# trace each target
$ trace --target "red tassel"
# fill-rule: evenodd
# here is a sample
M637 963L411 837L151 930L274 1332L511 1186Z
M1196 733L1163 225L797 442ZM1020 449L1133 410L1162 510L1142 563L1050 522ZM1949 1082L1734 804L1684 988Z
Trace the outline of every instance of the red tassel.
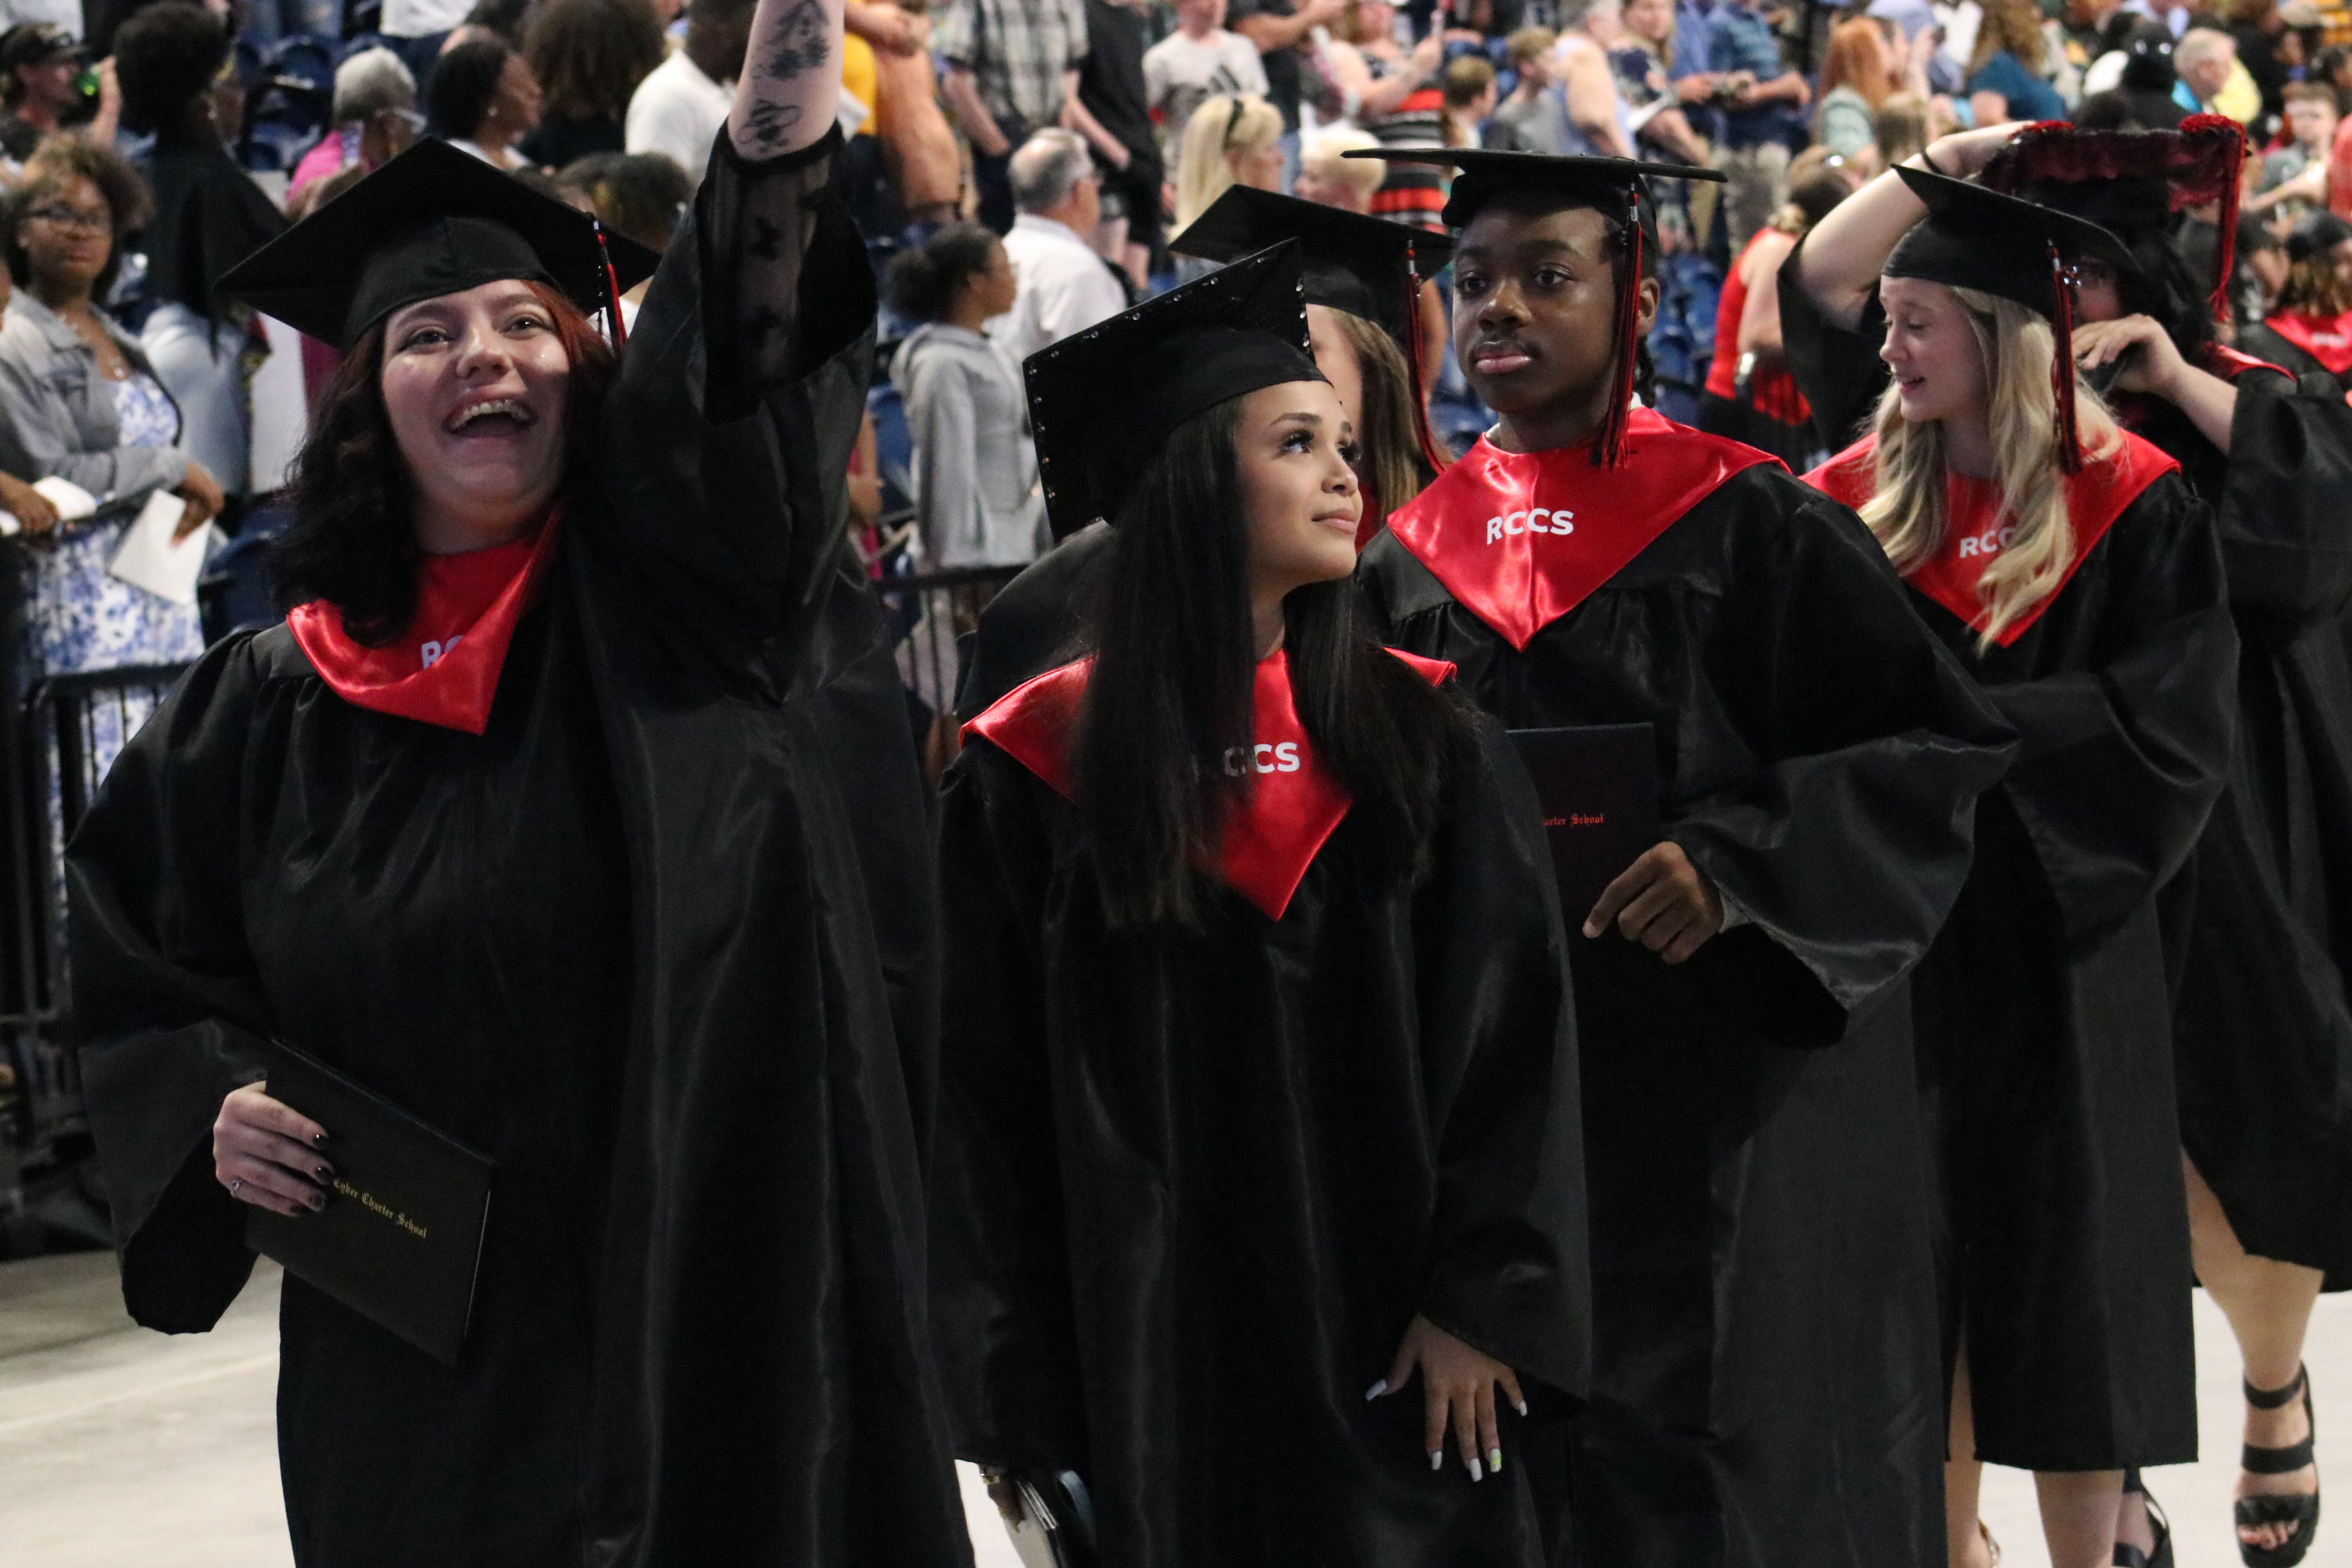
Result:
M1404 346L1412 395L1414 434L1421 452L1433 474L1442 474L1448 466L1439 452L1428 424L1426 385L1420 344L1420 279L1412 247L1408 246L1402 260L1406 292Z
M611 261L602 222L592 217L592 226L595 238L607 296L607 311L610 334L616 353L625 347L626 332L622 315L621 297L616 272Z
M2226 176L2221 195L2216 268L2210 301L2216 324L2228 325L2231 320L2229 298L2230 284L2233 275L2235 234L2239 223L2242 187L2242 178L2245 147L2244 135L2232 125L2233 134L2227 139Z
M2072 275L2054 243L2049 247L2056 306L2053 315L2053 348L2052 387L2055 405L2058 460L2063 470L2069 475L2080 472L2083 458L2080 450L2072 339L2074 314L2074 285Z
M1593 465L1613 467L1620 463L1635 374L1639 286L1643 263L1643 241L1640 216L1641 188L1637 180L1629 186L1626 211L1626 245L1620 275L1616 308L1616 367L1611 405L1605 415L1594 447Z

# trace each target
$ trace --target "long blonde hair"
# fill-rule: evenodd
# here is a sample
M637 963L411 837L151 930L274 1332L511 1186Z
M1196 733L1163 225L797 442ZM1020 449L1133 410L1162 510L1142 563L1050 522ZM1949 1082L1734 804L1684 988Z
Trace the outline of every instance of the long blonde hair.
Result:
M1187 121L1181 146L1177 184L1177 228L1188 226L1236 182L1229 154L1259 149L1275 143L1284 132L1281 112L1261 96L1216 94L1202 100Z
M1947 286L1964 309L1986 371L1990 435L1996 459L1997 516L2012 537L1981 577L1978 592L1988 615L1978 647L1989 648L2003 631L2059 588L2073 563L2074 539L2058 455L2054 397L2050 381L2055 338L2050 322L2026 307L1978 290ZM1874 489L1858 511L1898 572L1906 574L1935 556L1946 542L1946 442L1940 420L1913 426L1902 416L1898 392L1890 384L1876 410ZM2076 385L2078 427L2086 461L2109 455L2121 438L2114 421L2095 392Z

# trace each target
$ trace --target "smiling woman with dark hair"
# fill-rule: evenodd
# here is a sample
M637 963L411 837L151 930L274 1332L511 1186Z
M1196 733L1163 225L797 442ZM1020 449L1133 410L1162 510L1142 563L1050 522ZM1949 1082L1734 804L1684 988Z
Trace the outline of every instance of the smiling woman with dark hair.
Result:
M845 476L870 377L874 296L864 250L830 190L842 16L815 0L764 0L752 54L695 206L617 363L585 316L656 266L640 247L476 160L429 141L394 159L224 278L222 291L338 345L346 357L301 462L279 566L287 621L212 648L117 763L81 825L69 864L80 1058L133 1316L173 1332L208 1330L247 1279L250 1210L310 1226L361 1166L362 1141L268 1071L272 1041L306 1050L496 1164L464 1352L448 1365L294 1273L284 1282L278 1448L295 1559L302 1566L794 1563L811 1568L923 1568L969 1560L923 1310L919 1127L928 1124L933 963L929 815L879 613L845 562Z
M1028 382L1050 503L1063 525L1111 521L1088 654L1018 687L976 720L947 780L941 847L950 949L933 1203L934 1287L961 1455L1040 1485L1074 1473L1089 1497L1101 1562L1133 1564L1469 1563L1538 1568L1549 1522L1524 1478L1585 1385L1587 1329L1575 1055L1558 907L1534 799L1508 742L1444 689L1451 670L1378 646L1349 580L1360 504L1345 410L1309 357L1296 258L1269 249L1031 356Z

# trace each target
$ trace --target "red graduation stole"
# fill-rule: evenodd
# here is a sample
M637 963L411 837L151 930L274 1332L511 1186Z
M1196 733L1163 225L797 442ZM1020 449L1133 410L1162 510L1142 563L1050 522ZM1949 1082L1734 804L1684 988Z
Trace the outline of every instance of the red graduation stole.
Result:
M1999 498L1995 480L1948 474L1946 481L1947 530L1939 552L1905 574L1907 583L1972 628L1980 630L1990 616L1978 594L1980 582L2009 540L1998 514ZM2011 646L2047 609L2119 516L2158 478L2179 469L2179 463L2146 439L2124 431L2118 447L2103 458L2086 458L2080 471L2064 477L2069 519L2074 531L2074 556L2058 585L1993 639L2000 647ZM1803 478L1844 505L1858 509L1871 495L1874 476L1874 436L1866 437Z
M2232 382L2239 376L2250 371L2261 370L2292 377L2284 368L2219 343L2208 343L2202 352L2203 368L2219 378Z
M1622 458L1615 468L1594 467L1588 442L1531 454L1505 453L1484 437L1388 522L1391 532L1439 579L1454 598L1520 651L1544 627L1572 610L1698 502L1739 471L1779 459L1742 444L1681 426L1644 407L1627 415Z
M1228 776L1251 776L1251 785L1226 817L1218 870L1232 888L1271 920L1279 920L1312 861L1346 815L1352 798L1315 756L1296 708L1285 650L1278 649L1255 668L1253 744L1245 753L1238 748L1223 760ZM1089 658L1039 675L1015 689L962 728L965 739L978 734L992 742L1066 798L1072 798L1066 751L1092 665ZM1391 649L1434 685L1453 676L1454 665Z
M341 613L324 599L306 603L289 612L288 625L300 648L331 689L354 705L480 736L484 732L514 627L539 591L551 561L560 525L560 513L550 517L534 537L469 552L425 556L420 565L416 610L402 636L380 648L361 645L345 634Z
M2340 374L2352 366L2352 310L2334 318L2322 320L2290 314L2265 317L2263 324L2312 355L2332 374Z

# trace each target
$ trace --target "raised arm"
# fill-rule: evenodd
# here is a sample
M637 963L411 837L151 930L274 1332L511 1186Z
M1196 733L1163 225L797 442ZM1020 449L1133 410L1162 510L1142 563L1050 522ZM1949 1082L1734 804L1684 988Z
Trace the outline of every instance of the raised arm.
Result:
M835 121L841 86L845 0L760 0L752 22L745 64L727 125L734 150L746 160L759 161L796 153L814 144Z
M1895 172L1889 169L1831 211L1809 234L1800 256L1797 281L1832 324L1850 331L1858 323L1886 259L1904 235L1925 216L1925 206ZM1938 139L1923 153L1905 161L1907 165L1957 177L1973 176L2020 128L2012 124L1989 127Z

